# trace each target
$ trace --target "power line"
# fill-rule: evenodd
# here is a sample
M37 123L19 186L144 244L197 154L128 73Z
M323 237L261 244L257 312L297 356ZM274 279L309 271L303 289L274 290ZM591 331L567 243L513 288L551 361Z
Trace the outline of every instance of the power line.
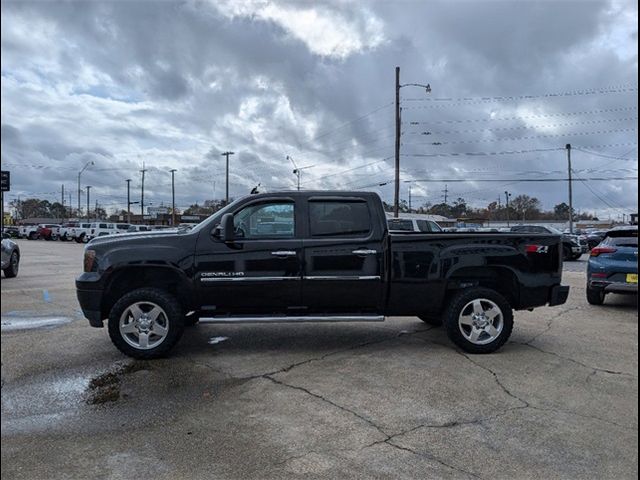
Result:
M638 87L634 86L630 88L625 88L624 84L621 86L609 87L585 90L578 90L556 93L547 93L535 95L502 96L484 97L468 97L446 98L404 98L403 101L425 102L435 104L421 107L412 107L415 108L423 108L458 105L478 104L496 102L526 100L579 96L583 96L605 94L629 93L638 91Z
M430 131L420 131L422 132L411 131L404 133L411 135L441 135L456 134L509 131L518 130L541 129L555 128L597 124L619 122L638 120L638 117L629 117L625 118L620 118L600 120L595 120L580 122L574 122L554 124L531 125L512 127L505 127L481 129L452 130Z
M339 126L315 136L310 140L313 142L318 140L332 133L345 127L346 126L361 120L370 116L378 112L383 109L393 105L393 102L390 102L379 107L367 113L352 120L348 121L344 123Z
M544 114L538 114L502 117L495 117L476 119L467 119L428 121L410 121L409 124L412 125L429 124L427 125L448 124L471 123L502 121L526 120L545 118L565 117L587 115L597 115L605 113L610 113L637 110L638 106L633 106L629 107L622 107L606 109L592 110L573 112L563 112Z

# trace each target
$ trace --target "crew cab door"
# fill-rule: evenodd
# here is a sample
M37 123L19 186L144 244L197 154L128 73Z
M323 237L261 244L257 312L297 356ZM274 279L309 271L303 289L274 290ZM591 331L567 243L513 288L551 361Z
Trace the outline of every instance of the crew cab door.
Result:
M196 268L195 277L203 309L214 315L239 314L257 314L261 315L299 313L301 308L301 275L302 243L296 231L297 224L295 200L285 199L265 199L243 204L234 212L235 235L232 242L225 243L208 232L202 232L198 239L196 250Z
M304 209L306 228L303 244L304 257L302 289L303 302L309 313L382 313L384 300L383 283L384 252L382 246L383 233L368 202L364 198L352 197L323 197L309 198Z

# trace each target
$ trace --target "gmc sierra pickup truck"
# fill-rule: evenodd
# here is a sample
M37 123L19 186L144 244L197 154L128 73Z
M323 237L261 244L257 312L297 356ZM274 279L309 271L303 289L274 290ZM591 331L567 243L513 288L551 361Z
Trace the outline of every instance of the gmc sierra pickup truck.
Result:
M431 324L443 323L452 342L469 353L491 353L507 342L513 327L513 311L565 303L570 287L561 285L562 249L559 235L496 233L390 233L381 200L374 192L288 192L251 195L233 202L191 230L145 232L95 238L84 249L84 272L76 280L77 294L82 310L92 326L101 328L106 318L111 341L125 354L139 358L152 358L167 354L178 341L186 325L195 323L384 321L385 316L415 316Z

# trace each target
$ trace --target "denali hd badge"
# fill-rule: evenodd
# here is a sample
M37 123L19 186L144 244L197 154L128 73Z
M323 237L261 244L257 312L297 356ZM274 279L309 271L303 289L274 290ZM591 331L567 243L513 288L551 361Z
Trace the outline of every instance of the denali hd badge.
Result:
M214 277L241 277L245 275L244 272L203 272L200 277L205 277L209 278Z

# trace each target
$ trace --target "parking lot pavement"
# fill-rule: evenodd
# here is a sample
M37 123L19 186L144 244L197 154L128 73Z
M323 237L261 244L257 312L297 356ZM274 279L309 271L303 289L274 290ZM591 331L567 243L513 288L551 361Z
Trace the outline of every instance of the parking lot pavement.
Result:
M637 299L612 295L601 308L587 305L584 295L584 271L566 271L564 283L573 286L567 305L517 313L512 340L497 354L472 356L452 348L443 331L410 317L392 318L381 324L200 326L189 328L170 358L145 363L125 358L112 346L105 329L92 329L80 316L72 284L81 267L82 245L20 241L22 261L19 277L2 281L2 478L258 478L637 478L638 426L638 336Z

